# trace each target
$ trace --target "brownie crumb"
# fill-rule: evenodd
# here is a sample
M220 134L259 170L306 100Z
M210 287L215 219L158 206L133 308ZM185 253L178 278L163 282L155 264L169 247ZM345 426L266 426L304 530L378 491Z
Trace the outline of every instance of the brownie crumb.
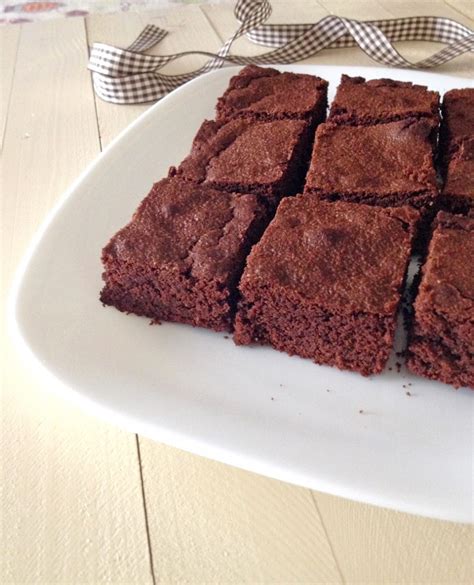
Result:
M400 362L396 362L395 367L396 365L397 372L400 373L402 365Z
M224 339L229 339L229 336L228 335L224 335Z
M364 412L363 408L362 410L361 408L359 411L359 414L363 414Z
M406 391L405 394L410 397L413 395L408 391Z

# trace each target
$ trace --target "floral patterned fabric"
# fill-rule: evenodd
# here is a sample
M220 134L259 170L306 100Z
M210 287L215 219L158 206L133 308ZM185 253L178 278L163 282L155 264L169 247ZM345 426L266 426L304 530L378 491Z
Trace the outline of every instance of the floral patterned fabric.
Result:
M43 1L23 1L18 2L6 0L0 1L0 24L20 24L58 17L86 16L91 13L100 12L121 12L143 10L178 4L184 4L203 3L198 0L83 0ZM212 0L208 3L230 3L230 0Z

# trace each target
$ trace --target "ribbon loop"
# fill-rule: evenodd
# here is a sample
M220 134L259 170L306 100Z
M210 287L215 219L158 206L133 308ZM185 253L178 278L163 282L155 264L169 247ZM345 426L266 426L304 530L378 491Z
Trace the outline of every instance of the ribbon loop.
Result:
M150 49L155 45L161 41L168 33L167 31L158 27L154 25L147 25L140 34L134 42L128 47L128 51L137 52L144 52Z

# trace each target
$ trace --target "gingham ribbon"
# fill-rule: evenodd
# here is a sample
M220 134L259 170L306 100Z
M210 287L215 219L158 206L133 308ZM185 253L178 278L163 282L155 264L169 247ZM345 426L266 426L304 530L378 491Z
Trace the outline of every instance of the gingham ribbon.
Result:
M184 83L202 74L222 67L226 62L239 65L289 63L307 58L326 48L359 47L376 62L393 67L416 68L431 68L442 64L469 51L474 51L474 32L464 25L447 18L425 16L363 22L330 15L313 24L265 24L271 14L272 9L269 0L237 0L234 13L241 24L233 36L225 43L217 54L200 51L193 51L161 56L145 55L147 51L163 39L168 32L153 25L148 25L134 42L126 50L100 43L93 43L88 67L92 72L95 91L103 100L120 104L142 103L159 99ZM405 40L434 41L448 45L426 59L413 63L401 56L391 43ZM205 65L194 71L178 75L167 75L158 72L165 65L188 54L203 55L211 57ZM254 43L271 47L271 51L256 57L244 57L229 54L234 41L244 35Z

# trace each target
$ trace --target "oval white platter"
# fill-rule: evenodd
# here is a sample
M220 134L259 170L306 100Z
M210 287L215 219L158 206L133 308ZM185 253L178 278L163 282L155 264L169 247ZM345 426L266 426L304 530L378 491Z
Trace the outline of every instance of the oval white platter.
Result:
M186 450L289 482L352 499L435 518L464 522L472 521L472 478L473 394L409 375L403 367L399 373L392 356L389 368L381 376L366 378L260 347L237 347L224 335L174 324L149 327L147 320L102 307L98 299L101 282L100 251L106 242L129 218L154 181L166 175L169 165L178 163L187 153L194 134L204 118L212 118L215 101L237 68L227 68L193 80L153 106L117 138L68 190L36 237L18 273L10 307L11 323L23 349L49 374L57 390L113 424ZM371 78L388 77L421 83L441 92L470 84L469 80L418 71L309 65L279 67L284 70L316 74L330 81L330 99L343 73Z

